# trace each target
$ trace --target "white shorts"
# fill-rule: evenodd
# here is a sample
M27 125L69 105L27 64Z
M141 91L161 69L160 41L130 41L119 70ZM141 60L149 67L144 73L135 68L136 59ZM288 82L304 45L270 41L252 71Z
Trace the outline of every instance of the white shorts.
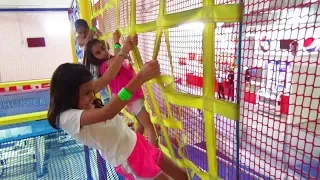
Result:
M134 101L129 103L128 105L127 103L127 108L128 112L136 116L139 114L144 106L144 101L141 99Z

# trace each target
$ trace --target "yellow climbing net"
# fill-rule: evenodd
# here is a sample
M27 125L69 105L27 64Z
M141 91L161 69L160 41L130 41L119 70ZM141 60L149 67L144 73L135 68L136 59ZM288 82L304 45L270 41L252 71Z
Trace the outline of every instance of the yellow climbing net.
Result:
M239 120L239 106L233 103L216 99L215 94L215 61L216 57L215 46L216 27L218 23L236 23L241 21L242 15L242 5L238 3L223 4L210 0L133 0L102 0L96 1L80 0L80 7L81 17L89 22L94 22L104 35L100 38L112 45L112 33L118 28L123 36L139 34L139 44L132 52L135 71L139 71L145 62L152 60L158 60L161 66L162 76L145 84L143 88L146 100L146 106L151 116L152 122L159 127L160 145L163 152L181 166L189 170L191 178L198 177L202 179L218 179L218 168L216 146L217 137L214 117L218 115L235 121ZM124 111L122 112L130 119L134 118ZM194 148L198 151L189 150ZM199 148L202 143L203 147Z

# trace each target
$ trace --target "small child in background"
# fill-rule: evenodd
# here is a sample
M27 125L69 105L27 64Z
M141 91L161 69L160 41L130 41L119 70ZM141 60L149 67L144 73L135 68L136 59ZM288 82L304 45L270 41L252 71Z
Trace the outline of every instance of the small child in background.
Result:
M90 29L87 22L86 21L82 19L79 19L75 21L75 28L78 35L76 38L76 40L80 47L86 46L85 45L89 40L98 38L98 37L102 35L102 34L97 28L93 27Z
M224 93L223 80L224 82L222 75L219 75L218 80L218 95L219 99L223 99L224 101L225 97Z
M144 106L144 97L143 92L140 87L135 93L127 105L128 112L135 116L138 121L138 127L135 131L143 135L144 128L147 132L149 142L156 147L159 147L156 132L151 122L149 113L146 110ZM109 68L112 68L109 66L117 60L110 55L105 45L99 40L94 39L89 41L86 45L85 58L86 66L89 67L92 65L97 66L99 70L98 74L102 77ZM117 74L114 79L110 82L109 86L112 92L112 96L116 96L118 92L130 82L135 75L135 73L132 67L129 63L124 62L121 68L119 69ZM119 50L121 46L119 43L120 36L118 30L114 34L114 46L115 54L125 57L126 59L130 59L128 55ZM131 40L137 43L137 38L136 36ZM104 86L107 86L109 84L105 82Z

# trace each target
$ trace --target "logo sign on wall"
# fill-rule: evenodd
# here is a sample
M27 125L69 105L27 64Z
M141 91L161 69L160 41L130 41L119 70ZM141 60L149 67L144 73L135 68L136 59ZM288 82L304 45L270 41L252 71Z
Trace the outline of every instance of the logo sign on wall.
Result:
M264 36L260 41L260 50L264 52L265 52L269 51L270 47L270 40L265 37L267 36Z
M320 52L320 39L317 39L313 37L308 37L310 38L306 38L304 41L303 46L303 50L310 53L316 52Z

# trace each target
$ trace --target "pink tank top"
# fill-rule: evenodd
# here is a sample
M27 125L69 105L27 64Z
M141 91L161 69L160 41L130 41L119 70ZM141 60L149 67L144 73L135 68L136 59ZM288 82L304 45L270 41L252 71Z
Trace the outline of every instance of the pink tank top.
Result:
M117 93L130 82L132 78L136 75L132 67L129 63L124 62L117 75L111 82L109 85L110 88L112 93L112 96L117 96ZM143 98L144 97L143 92L141 88L139 88L133 96L129 102L132 102ZM101 75L103 75L108 67L106 61L100 65L100 71Z

